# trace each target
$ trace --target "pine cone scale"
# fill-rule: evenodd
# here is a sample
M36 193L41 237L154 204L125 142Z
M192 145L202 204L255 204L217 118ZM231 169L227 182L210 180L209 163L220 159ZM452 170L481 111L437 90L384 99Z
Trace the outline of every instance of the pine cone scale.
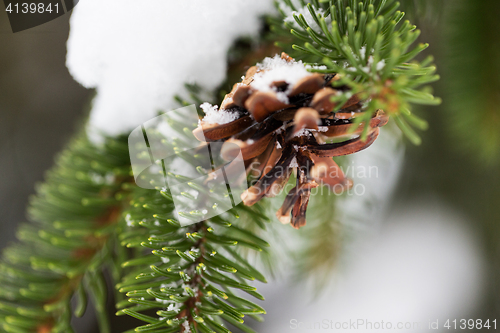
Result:
M343 142L337 143L328 144L320 145L313 145L307 146L307 150L316 155L322 157L335 157L349 155L357 152L367 148L375 141L378 136L379 132L379 128L377 128L368 134L366 141L363 141L359 138L351 139Z
M279 100L277 96L272 92L258 92L251 95L245 102L245 106L257 122L261 122L273 113L275 112L293 106Z

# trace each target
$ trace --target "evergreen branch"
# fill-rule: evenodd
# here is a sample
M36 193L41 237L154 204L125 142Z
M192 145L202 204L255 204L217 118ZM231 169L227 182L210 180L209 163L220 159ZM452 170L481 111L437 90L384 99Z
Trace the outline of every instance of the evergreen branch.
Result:
M83 315L86 307L86 290L94 297L97 311L105 314L105 292L101 266L109 259L113 252L112 243L122 207L120 198L123 194L121 183L129 178L129 164L126 141L122 138L106 140L103 147L97 147L90 143L85 136L80 136L69 145L58 158L55 166L47 175L45 183L37 187L37 194L32 200L28 211L32 223L21 226L17 235L21 242L4 250L0 270L0 324L4 332L73 332L70 324L71 314L70 299L76 291L80 301L75 311L75 315ZM101 332L107 332L108 328L105 322L101 322Z
M282 15L282 20L271 19L272 29L278 38L285 36L286 43L280 43L293 57L304 60L312 65L312 71L340 74L334 84L340 92L333 99L339 110L353 96L365 102L365 115L355 119L353 129L357 128L360 124L365 124L365 129L362 135L365 139L369 129L369 119L378 109L382 109L396 120L399 127L413 143L420 144L420 139L410 125L425 129L426 123L411 112L411 104L435 105L441 103L440 99L433 96L429 87L421 87L439 79L435 72L431 56L419 63L413 59L429 46L425 44L413 45L420 33L409 21L402 21L405 14L397 10L399 3L392 0L367 0L358 2L350 0L311 1L302 6L299 1L279 0L277 5ZM349 88L347 93L343 93L345 86Z
M142 227L142 232L133 232L122 235L122 244L131 247L152 249L152 255L130 262L126 262L123 266L134 266L139 265L140 269L129 274L119 286L121 292L126 292L133 306L120 310L117 315L127 314L147 322L145 326L137 327L137 331L146 330L154 332L201 332L224 331L221 318L244 331L249 331L243 324L243 318L245 314L254 316L263 312L261 307L237 297L230 289L239 289L259 299L264 299L245 280L258 280L265 282L264 277L231 248L237 244L258 250L268 245L264 241L240 228L236 228L240 234L238 237L228 236L224 229L231 227L230 217L238 216L235 211L186 227L180 227L180 222L173 219L172 208L172 198L167 189L159 189L155 191L139 191L132 203L132 208L126 217L129 224L136 227ZM143 315L140 311L156 308L159 318ZM257 214L252 218L261 219Z
M130 300L117 305L120 309L116 315L128 314L147 323L139 327L135 331L147 330L153 332L227 332L224 321L245 332L252 331L243 324L243 318L247 315L253 318L265 312L261 307L240 297L234 290L239 290L263 301L263 297L247 281L257 280L265 283L265 277L245 260L236 250L240 245L255 250L263 250L268 244L258 237L239 227L233 227L229 218L241 210L237 207L233 212L184 227L179 226L179 221L172 220L172 200L167 190L137 190L131 203L133 208L128 212L127 219L134 230L121 236L123 246L141 249L147 249L152 253L137 260L125 262L123 266L136 268L117 286L121 292L126 293ZM155 310L158 318L141 312ZM225 229L234 229L238 236L229 235ZM261 221L261 217L257 214L251 214L251 218Z
M253 332L244 322L245 315L260 321L259 315L265 313L262 307L239 296L242 291L260 300L264 299L248 281L266 282L264 276L247 261L242 254L241 247L262 253L269 244L242 225L241 220L248 220L260 228L265 228L266 217L260 212L258 206L250 208L240 205L224 212L223 204L213 205L212 209L219 210L219 214L194 224L182 226L177 216L195 220L204 213L197 210L184 212L174 205L174 196L164 181L168 176L186 181L189 188L179 194L179 201L193 203L187 207L198 206L208 198L217 202L225 202L216 191L191 181L173 171L168 171L175 160L182 161L184 170L191 169L205 176L206 157L182 152L182 148L196 146L200 143L194 143L191 133L196 124L191 127L185 115L175 116L175 112L167 117L168 125L180 135L177 139L167 140L154 128L147 129L150 142L161 142L176 151L176 156L163 160L163 178L150 180L155 190L134 188L132 201L125 220L130 230L120 235L121 246L135 249L137 255L131 260L123 263L123 267L131 270L116 287L130 299L117 303L118 315L129 315L147 323L136 328L135 331L161 332L230 332L225 325L229 324L244 332ZM187 84L186 88L191 94L191 98L201 92L198 87ZM185 106L191 103L177 96L178 103ZM239 226L233 226L236 220Z

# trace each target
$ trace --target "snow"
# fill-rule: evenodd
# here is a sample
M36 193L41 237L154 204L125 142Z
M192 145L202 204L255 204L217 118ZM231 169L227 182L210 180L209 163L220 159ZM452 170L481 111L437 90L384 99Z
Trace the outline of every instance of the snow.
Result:
M306 64L305 67L307 69L312 69L325 70L329 68L325 65L316 65ZM336 61L331 61L334 63L336 63Z
M286 126L286 124L284 124L274 132L277 134L281 134L284 130L285 132Z
M250 85L253 90L264 91L262 92L273 91L278 93L276 94L279 100L288 104L288 99L287 95L295 83L299 80L311 74L311 73L307 71L306 66L300 61L295 61L288 62L280 57L280 55L276 55L271 58L269 57L265 58L262 63L257 64L257 66L260 71L254 75L254 79ZM277 92L277 88L270 85L274 82L278 82L283 81L289 85L287 91L283 92Z
M87 0L80 2L73 11L68 42L67 66L73 77L86 88L95 88L97 92L92 104L89 126L89 132L113 135L125 133L156 116L159 110L167 111L178 106L173 100L174 95L185 94L185 82L195 82L205 89L214 89L225 80L227 50L239 36L248 35L255 36L261 27L259 16L273 11L273 3L269 0L191 0L187 1L153 0L140 4L131 0Z
M177 311L178 313L178 308L179 308L177 304L178 303L173 303L169 304L166 310L167 311Z
M317 131L320 132L327 132L329 129L329 127L327 126L319 126Z
M289 62L284 59L282 59L280 55L277 54L273 57L268 57L264 58L262 62L256 65L259 71L264 70L271 70L279 68L287 65Z
M192 332L191 331L189 324L189 321L187 320L182 323L182 324L184 331L184 332L188 333Z
M374 61L373 56L368 57L367 66L361 68L365 73L369 73L371 72L371 68L373 64ZM384 59L376 63L375 70L378 72L382 70L385 66L386 65L386 61ZM349 67L348 70L351 70ZM356 69L353 70L356 71Z
M366 46L363 46L360 50L360 54L362 59L365 59L366 57Z
M309 137L311 136L311 131L316 131L313 129L303 128L301 129L295 133L292 137L300 137L304 136Z
M200 105L200 106L205 113L205 117L203 118L203 122L210 124L214 123L219 124L224 124L232 122L238 118L238 114L233 112L228 112L224 110L218 110L218 105L212 105L206 102Z
M378 62L376 66L377 71L378 71L382 70L385 66L386 64L385 60L382 60Z
M367 55L367 53L366 46L363 46L360 50L361 59L355 54L353 54L354 58L357 60L363 60L367 59L367 66L360 67L360 69L364 72L368 74L370 74L374 59L372 55ZM384 67L385 69L386 62L384 59L376 63L375 70L376 72L380 72ZM359 70L358 69L354 67L350 67L346 62L344 65L345 70L351 72L356 72ZM373 54L375 51L373 48L369 54Z
M127 226L132 227L133 225L133 220L131 219L131 215L129 214L128 213L125 217L125 219Z
M287 104L289 103L289 99L286 93L287 92L276 92L276 96L279 101L283 103Z
M294 156L292 160L290 163L289 168L294 168L299 166L297 162L296 156L295 158Z

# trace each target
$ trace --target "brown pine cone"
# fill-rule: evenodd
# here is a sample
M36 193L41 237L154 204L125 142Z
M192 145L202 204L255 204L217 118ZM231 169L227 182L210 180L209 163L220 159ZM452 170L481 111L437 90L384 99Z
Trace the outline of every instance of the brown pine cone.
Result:
M200 122L199 127L192 132L199 140L231 142L237 145L223 144L221 151L222 158L229 160L235 158L240 151L234 147L240 146L247 173L257 180L241 197L245 205L252 205L262 198L275 196L287 183L292 171L296 168L297 176L296 186L288 193L282 206L276 214L281 223L290 223L297 229L306 224L305 217L311 190L320 185L326 185L333 191L340 193L352 186L352 182L345 175L331 157L351 154L369 147L378 136L380 127L386 124L389 118L380 109L372 116L367 139L363 142L360 137L364 125L360 124L358 128L352 132L348 132L355 117L360 115L362 111L361 101L354 94L338 112L333 112L336 104L330 99L338 93L348 93L345 88L332 88L331 82L337 79L337 75L331 74L326 75L308 72L303 64L282 53L281 57L265 58L264 63L249 68L241 83L235 84L231 92L226 95L219 110L206 103L201 106L207 115Z

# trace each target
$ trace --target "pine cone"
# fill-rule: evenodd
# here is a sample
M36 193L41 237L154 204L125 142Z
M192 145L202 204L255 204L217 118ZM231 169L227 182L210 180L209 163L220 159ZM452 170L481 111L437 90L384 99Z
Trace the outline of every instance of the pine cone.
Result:
M277 212L278 219L283 223L290 223L297 229L304 225L307 206L312 189L320 185L325 185L338 194L352 186L352 182L345 175L331 157L351 154L369 147L378 136L380 127L386 124L389 118L380 109L372 117L367 139L362 142L360 135L364 125L360 124L354 132L348 132L352 124L352 120L362 112L361 102L355 94L349 99L342 109L334 113L335 103L330 99L338 93L349 93L346 87L333 89L331 83L339 77L333 74L326 75L308 72L303 64L283 53L281 57L265 58L264 63L249 68L241 83L235 84L231 92L224 97L220 110L204 102L202 106L206 114L193 133L198 138L209 142L220 141L237 144L223 144L221 151L222 158L229 160L235 158L240 151L234 147L240 146L247 173L257 180L241 197L245 205L252 205L262 198L275 196L287 183L292 171L296 169L297 178L296 185L287 195L282 207Z

